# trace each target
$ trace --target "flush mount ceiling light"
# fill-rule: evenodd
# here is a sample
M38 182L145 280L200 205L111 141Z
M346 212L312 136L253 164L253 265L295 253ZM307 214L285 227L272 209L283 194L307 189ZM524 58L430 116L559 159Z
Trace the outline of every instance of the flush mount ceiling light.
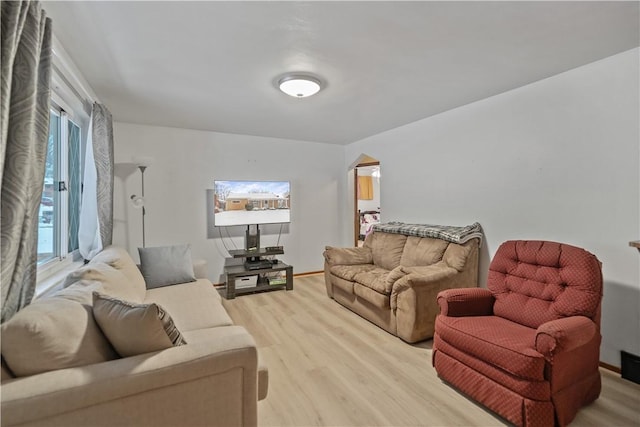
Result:
M289 74L282 77L278 80L278 86L281 91L290 96L298 98L308 97L317 93L321 88L321 83L318 78L305 74Z

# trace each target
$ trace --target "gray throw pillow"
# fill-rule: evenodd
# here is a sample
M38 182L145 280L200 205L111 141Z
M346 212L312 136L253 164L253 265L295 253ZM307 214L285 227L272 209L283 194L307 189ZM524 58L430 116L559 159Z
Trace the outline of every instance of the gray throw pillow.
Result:
M193 268L190 246L189 244L172 246L145 248L138 248L141 266L141 271L148 289L171 285L180 283L191 282L196 280Z

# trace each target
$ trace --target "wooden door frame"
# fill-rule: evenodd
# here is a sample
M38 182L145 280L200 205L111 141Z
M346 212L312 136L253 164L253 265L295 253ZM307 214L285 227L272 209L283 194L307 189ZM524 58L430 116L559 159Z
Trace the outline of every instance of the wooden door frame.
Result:
M354 176L353 187L354 191L353 193L354 201L353 199L354 205L354 246L357 247L359 241L360 219L359 211L358 206L358 167L376 166L380 166L380 161L369 161L365 162L359 163L354 166Z

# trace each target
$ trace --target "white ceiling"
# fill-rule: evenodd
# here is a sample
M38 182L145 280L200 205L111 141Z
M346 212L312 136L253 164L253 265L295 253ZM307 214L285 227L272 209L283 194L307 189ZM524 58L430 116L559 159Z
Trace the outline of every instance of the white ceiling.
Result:
M53 21L53 31L103 103L107 105L117 121L340 144L345 144L569 70L640 45L639 2L366 2L83 2L44 2L44 7ZM327 85L317 96L301 99L292 98L279 92L273 83L282 73L295 71L311 72L321 77Z

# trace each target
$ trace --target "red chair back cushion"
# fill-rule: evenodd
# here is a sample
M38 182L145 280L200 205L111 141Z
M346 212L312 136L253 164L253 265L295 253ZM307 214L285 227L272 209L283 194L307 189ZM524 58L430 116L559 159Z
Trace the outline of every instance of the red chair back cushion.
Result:
M600 263L594 255L583 249L566 244L544 241L507 241L500 246L489 266L488 287L495 296L494 314L534 329L548 321L570 316L580 315L588 317L599 324L599 309L602 298L602 277Z

